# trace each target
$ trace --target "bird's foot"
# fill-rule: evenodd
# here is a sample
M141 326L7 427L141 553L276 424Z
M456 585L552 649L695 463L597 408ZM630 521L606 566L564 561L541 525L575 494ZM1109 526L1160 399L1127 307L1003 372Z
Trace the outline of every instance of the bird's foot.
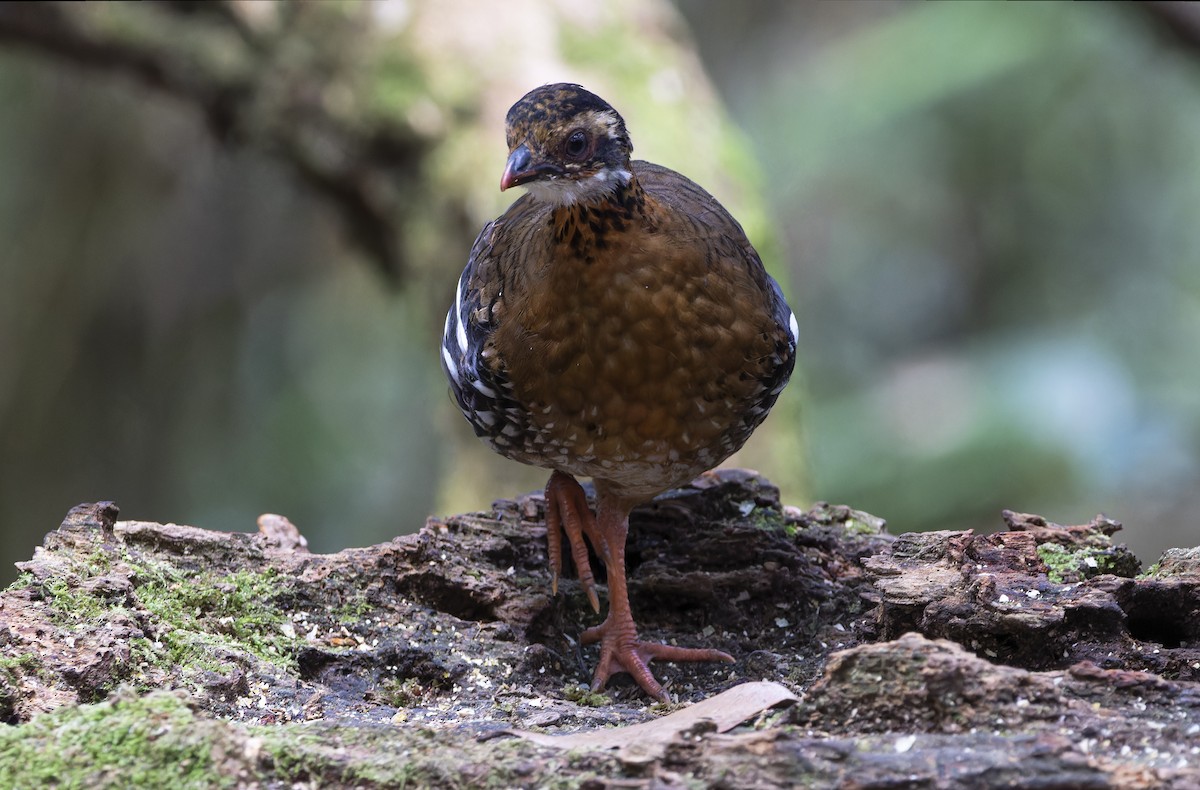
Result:
M600 657L591 688L594 692L602 690L610 677L621 672L628 672L648 695L661 702L670 702L670 697L654 677L647 665L653 660L682 661L716 661L732 663L734 658L721 650L696 648L685 648L660 643L644 642L637 639L636 627L631 618L625 621L614 620L612 614L603 624L584 630L581 640L585 645L600 641Z
M552 594L557 594L558 580L562 572L562 538L565 532L570 548L572 559L577 569L580 583L594 611L599 612L600 606L595 587L595 582L583 537L587 536L602 557L608 558L607 544L597 530L595 518L588 506L585 492L574 478L564 473L556 471L550 477L545 490L548 552L552 575Z

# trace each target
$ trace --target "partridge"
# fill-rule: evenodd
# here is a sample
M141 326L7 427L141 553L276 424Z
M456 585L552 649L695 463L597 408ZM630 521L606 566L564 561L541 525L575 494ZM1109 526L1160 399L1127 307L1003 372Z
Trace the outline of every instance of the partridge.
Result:
M734 661L721 650L678 647L639 640L626 585L625 549L630 509L710 469L739 449L768 413L794 369L797 320L737 221L706 191L679 173L645 161L631 161L632 144L623 118L603 99L575 84L552 84L533 89L510 108L505 122L509 154L499 189L523 186L528 190L502 216L486 225L474 243L446 320L440 356L458 406L478 436L506 458L552 470L546 489L548 549L554 593L562 570L562 543L565 535L582 587L597 613L600 609L584 536L606 564L609 610L602 624L583 631L582 642L601 644L592 687L600 691L613 673L628 672L651 698L669 699L648 668L649 661ZM597 506L594 517L576 477L593 479Z

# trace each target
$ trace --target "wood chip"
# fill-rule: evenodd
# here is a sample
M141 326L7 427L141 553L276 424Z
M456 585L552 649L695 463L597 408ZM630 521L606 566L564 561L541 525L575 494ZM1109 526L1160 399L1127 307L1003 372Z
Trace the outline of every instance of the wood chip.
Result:
M706 722L712 722L717 732L725 732L760 713L784 702L792 703L799 699L785 687L775 682L760 681L741 684L715 696L656 720L624 727L595 729L560 735L518 730L508 732L539 744L564 749L599 751L617 750L618 757L627 762L646 762L664 755L667 745Z

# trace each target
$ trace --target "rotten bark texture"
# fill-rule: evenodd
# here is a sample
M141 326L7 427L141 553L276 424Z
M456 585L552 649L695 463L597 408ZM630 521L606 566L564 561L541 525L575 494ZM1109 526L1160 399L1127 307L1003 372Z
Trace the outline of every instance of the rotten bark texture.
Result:
M93 786L149 776L181 786L306 786L871 787L1200 787L1200 549L1171 551L1145 576L1136 558L1112 541L1115 521L1061 528L1035 516L1005 512L1009 530L986 536L961 531L887 536L879 520L844 507L784 508L773 485L751 472L710 473L634 512L628 555L632 603L644 637L724 650L738 658L734 665L661 665L654 669L678 702L651 706L625 675L614 679L604 696L586 691L596 650L577 645L579 631L598 620L574 582L550 596L541 496L497 502L493 512L430 520L420 532L377 546L316 556L286 518L263 516L256 534L220 533L185 526L119 521L111 503L77 507L23 568L23 576L0 596L0 715L12 726L0 734L0 785L28 785L49 775ZM655 750L560 749L509 734L512 729L560 734L653 721L750 680L775 680L801 698L788 709L764 712L726 734L692 723ZM87 748L115 732L134 733L153 723L132 757ZM76 747L68 733L89 733Z

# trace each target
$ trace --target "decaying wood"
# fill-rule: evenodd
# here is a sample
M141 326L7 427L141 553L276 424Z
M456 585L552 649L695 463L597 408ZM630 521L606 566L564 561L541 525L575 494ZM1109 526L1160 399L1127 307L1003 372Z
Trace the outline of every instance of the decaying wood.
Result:
M0 715L13 726L3 738L49 737L39 723L168 710L188 727L166 728L154 743L169 744L178 729L211 745L208 771L244 786L438 784L665 786L692 783L718 786L997 787L1192 787L1200 785L1200 549L1170 551L1150 574L1111 537L1120 526L1102 517L1082 526L1058 527L1032 515L1004 513L1009 530L986 536L961 531L887 536L878 520L843 507L783 508L776 489L752 472L708 474L634 512L628 557L632 601L645 637L729 651L737 664L656 667L678 704L651 707L627 678L616 677L603 697L585 690L595 651L578 646L578 633L597 619L575 583L550 596L541 496L498 502L493 512L430 520L420 532L377 546L325 555L310 554L299 531L280 516L263 516L257 534L219 533L185 526L119 521L111 503L76 508L22 569L22 577L0 596ZM759 712L742 728L718 734L716 724L690 722L655 750L558 749L508 736L513 729L557 735L650 721L751 680L780 683L800 698L790 709ZM0 758L0 778L22 778L18 770ZM82 777L121 777L112 767ZM143 746L143 761L162 758Z

